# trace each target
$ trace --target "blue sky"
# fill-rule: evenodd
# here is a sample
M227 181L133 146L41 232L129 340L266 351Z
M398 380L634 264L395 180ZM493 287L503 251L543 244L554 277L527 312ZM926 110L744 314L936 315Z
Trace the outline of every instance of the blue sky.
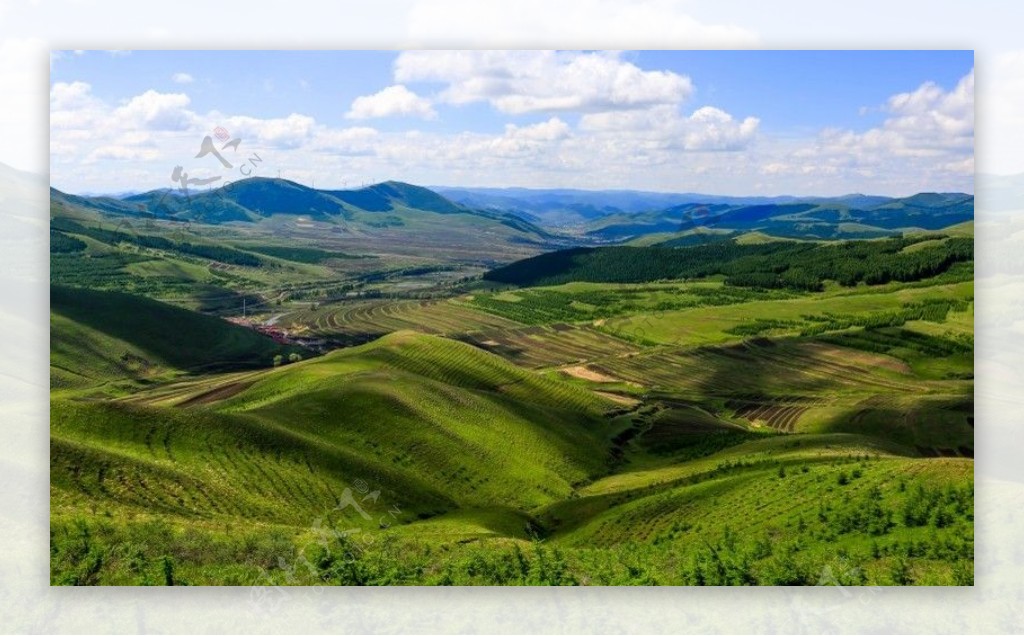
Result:
M298 181L336 187L393 178L422 184L543 187L622 188L738 194L839 194L856 191L899 195L921 190L973 190L973 53L969 51L789 51L459 52L188 51L66 52L55 53L51 73L51 179L55 187L81 192L140 190L167 186L171 167L182 165L196 176L210 176L211 166L193 159L201 139L219 125L243 140L238 150L259 153L267 170Z

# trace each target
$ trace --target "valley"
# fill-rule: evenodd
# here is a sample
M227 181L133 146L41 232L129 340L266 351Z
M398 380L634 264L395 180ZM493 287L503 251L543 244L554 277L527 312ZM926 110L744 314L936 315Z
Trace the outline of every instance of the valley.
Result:
M961 585L973 582L974 329L973 196L952 194L770 201L659 194L426 188L391 182L351 191L320 191L282 180L250 179L225 192L193 195L190 204L159 191L114 198L51 194L51 583L98 585Z

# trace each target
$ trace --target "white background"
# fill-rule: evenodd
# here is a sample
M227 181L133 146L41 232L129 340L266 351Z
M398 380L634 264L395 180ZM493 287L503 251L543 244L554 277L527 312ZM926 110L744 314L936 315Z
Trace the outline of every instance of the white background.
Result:
M977 195L976 388L976 586L972 588L843 589L832 587L789 589L602 588L596 589L296 589L256 595L248 588L48 588L48 205L46 183L49 49L113 48L503 48L959 48L976 50L977 164L980 174L1024 173L1024 2L775 1L771 2L652 0L630 2L529 0L505 3L469 0L360 2L142 2L85 0L22 2L0 0L0 161L41 175L23 188L0 195L0 430L0 630L12 632L285 632L577 632L810 632L928 633L1017 632L1024 630L1024 445L1019 425L1024 404L1021 339L1024 328L1024 222L1015 211L994 210L987 180L979 178Z

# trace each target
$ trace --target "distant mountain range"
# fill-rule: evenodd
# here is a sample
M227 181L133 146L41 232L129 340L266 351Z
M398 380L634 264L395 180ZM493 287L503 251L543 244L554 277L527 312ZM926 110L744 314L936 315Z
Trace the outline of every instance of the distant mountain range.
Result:
M710 230L722 236L743 232L758 231L777 236L814 239L865 238L888 235L914 229L938 229L974 219L974 196L961 193L923 193L903 198L858 194L835 197L733 197L687 193L674 194L627 191L597 192L559 189L545 190L434 187L436 191L461 204L519 215L541 225L581 225L586 236L604 242L617 242L654 234L664 234L664 240L683 239L684 235Z
M792 202L799 199L792 196L764 197L737 197L708 195L696 193L667 193L624 190L611 190L599 191L564 189L492 188L469 188L438 186L431 186L431 189L463 205L479 208L512 212L551 225L574 224L589 221L614 214L646 212L668 208L688 203L720 203L742 205Z
M121 197L72 195L51 188L52 204L75 206L109 215L221 224L230 222L253 223L280 215L305 217L313 221L343 223L347 228L370 231L385 228L421 228L425 223L440 227L464 224L492 225L503 228L515 241L543 241L553 238L548 231L519 216L499 211L475 209L454 202L426 188L398 182L386 182L355 190L318 190L285 179L251 178L211 190L193 190L186 196L178 190L160 189Z
M974 219L974 195L959 193L922 193L902 198L857 194L834 197L732 197L691 193L658 193L634 191L599 191L423 187L392 181L353 190L318 190L285 179L251 178L218 189L196 191L186 198L179 191L163 189L123 196L77 196L51 189L52 202L83 207L110 215L158 218L215 224L232 222L253 223L280 215L290 215L366 229L418 230L428 226L435 231L462 225L503 228L511 240L543 243L571 233L578 243L620 243L649 236L665 244L685 244L695 233L723 238L751 231L781 237L815 239L868 238L897 234L909 230L935 230Z
M734 234L755 231L773 236L812 239L873 238L917 230L936 230L974 219L974 196L957 193L923 193L904 198L890 199L858 195L830 200L755 204L689 203L657 211L614 215L595 220L586 225L587 235L611 242L658 233L674 234L681 238L694 233L711 231L722 237Z

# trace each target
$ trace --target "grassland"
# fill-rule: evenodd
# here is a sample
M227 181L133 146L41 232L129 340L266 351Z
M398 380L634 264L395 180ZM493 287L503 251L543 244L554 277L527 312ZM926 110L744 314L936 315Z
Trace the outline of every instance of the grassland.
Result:
M56 274L77 286L53 286L51 428L51 581L55 584L418 584L961 585L973 582L973 273L970 262L955 263L937 275L895 283L844 285L823 279L820 291L727 284L724 275L630 283L578 282L522 288L463 279L480 244L459 256L462 269L422 282L412 270L433 266L411 254L367 255L333 238L299 252L257 233L231 237L229 244L261 259L262 266L214 267L187 254L159 252L72 234L58 242ZM281 302L260 309L291 335L325 339L334 351L287 364L291 349L210 315L103 289L148 278L155 286L129 286L134 292L195 298L202 285L232 292L232 300L272 282ZM967 226L907 242L910 255L971 231ZM70 258L89 263L76 273Z
M404 330L413 330L436 335L448 335L494 328L500 329L520 326L516 322L466 309L445 301L400 301L373 300L341 302L324 304L314 308L288 313L282 322L303 333L328 338L345 343L361 343L370 341L392 332Z
M252 331L215 318L142 297L122 293L57 286L51 286L51 392L62 392L119 395L142 387L188 376L234 368L256 368L272 366L275 356L303 355L309 353L297 347L282 346Z

